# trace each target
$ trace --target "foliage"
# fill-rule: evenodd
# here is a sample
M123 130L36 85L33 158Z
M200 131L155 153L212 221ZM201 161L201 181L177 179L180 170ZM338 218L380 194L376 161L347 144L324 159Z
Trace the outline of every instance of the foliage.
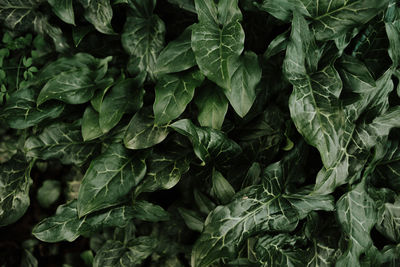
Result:
M0 198L1 266L219 266L400 266L400 98L400 4L395 0L167 0L0 0Z

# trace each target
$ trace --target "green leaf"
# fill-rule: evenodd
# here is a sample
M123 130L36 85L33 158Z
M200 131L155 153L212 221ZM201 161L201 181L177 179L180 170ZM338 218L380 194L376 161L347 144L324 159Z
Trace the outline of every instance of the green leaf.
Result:
M25 1L17 0L0 0L0 20L3 21L5 26L12 29L25 30L30 27L36 16L35 11L36 9L43 0L23 0Z
M0 191L0 226L5 226L13 223L20 219L24 215L30 204L29 191L32 181L30 177L30 173L34 162L27 162L21 155L17 155L8 161L8 162L0 164L0 176L1 180Z
M377 221L377 217L375 203L368 195L364 188L365 186L363 182L362 182L340 198L336 205L337 207L337 211L338 219L345 234L348 239L347 249L343 255L337 261L336 266L360 266L359 259L360 255L373 245L372 240L370 235L370 231Z
M194 5L194 0L168 0L168 2L179 6L180 8L193 13L196 13L195 4Z
M238 58L234 57L229 57L227 61L228 68L228 72L230 77L230 86L224 90L225 94L233 108L239 116L244 117L248 112L252 106L255 100L256 96L256 86L261 79L262 72L258 62L257 55L252 52L245 52L242 56Z
M315 35L318 40L331 40L339 36L343 33L355 27L366 24L370 20L387 7L389 0L341 0L337 1L325 0L312 2L308 2L305 0L301 0L307 7L307 9L311 16L312 20L312 26L315 32Z
M383 158L378 162L373 174L373 177L386 187L391 189L397 192L400 192L400 153L399 144L398 140L392 140L387 143L387 147L385 147L385 154Z
M57 201L60 196L61 192L61 185L60 181L56 180L45 180L42 186L38 189L37 194L37 199L40 205L45 208L48 208Z
M226 136L223 132L213 129L206 127L198 127L193 124L190 120L186 119L182 119L169 126L175 130L175 131L188 137L192 143L196 156L205 163L208 163L210 161L214 161L221 164L237 156L242 152L240 146Z
M83 141L81 134L81 127L78 123L70 124L60 122L52 124L44 129L42 133L36 136L29 137L25 142L24 149L27 157L38 158L43 160L54 159L59 159L64 164L72 164L81 165L87 161L95 152L98 144Z
M124 143L127 148L132 149L142 149L151 147L163 141L167 137L169 130L167 126L159 126L155 124L153 115L150 107L146 107L138 111L132 118L125 133L124 139Z
M398 196L396 200L393 204L391 203L385 203L381 209L382 211L378 213L378 219L376 229L381 233L387 238L393 242L398 243L400 242L400 199Z
M184 31L178 38L168 43L165 47L160 53L157 60L156 65L156 69L155 71L157 75L178 72L186 70L196 65L195 57L191 46L191 42L192 28L188 26Z
M42 82L47 81L41 91L37 99L37 104L39 105L51 99L56 99L71 104L81 104L90 100L94 95L94 91L99 87L105 87L110 83L109 79L100 80L104 77L107 70L107 64L111 59L111 57L103 59L97 59L88 54L79 53L71 58L61 58L53 62L43 69L39 75L39 81Z
M169 213L159 206L143 200L139 200L141 201L135 201L133 207L134 213L136 218L143 221L151 222L168 221L170 218Z
M306 266L307 258L308 257L307 252L297 247L301 246L305 242L304 238L296 236L291 236L287 234L278 234L273 236L269 235L266 235L258 239L255 248L257 259L259 263L263 264L263 266L286 266L301 267Z
M89 141L97 138L103 135L103 133L100 127L99 122L99 115L91 106L87 106L83 115L82 122L81 130L83 139L85 141Z
M60 19L69 24L75 25L74 11L73 9L72 0L48 0L48 3L52 6L53 10L53 11Z
M136 79L131 78L119 82L111 88L110 92L106 94L101 104L99 114L99 124L101 129L103 133L107 133L109 131L118 124L124 114L128 112L136 112L142 107L143 103L143 99L144 91L143 89Z
M395 20L397 21L390 22L386 22L385 25L387 35L389 40L390 46L388 51L393 63L393 66L397 68L400 62L400 53L399 55L400 44L399 40L400 34L400 20Z
M45 120L57 118L63 112L65 105L61 103L47 103L43 105L39 108L36 105L36 99L39 93L33 87L27 87L13 92L7 102L7 103L2 111L3 115L10 127L17 129L23 129L31 127L36 125Z
M288 165L293 162L289 159L284 161L275 163L266 168L264 172L262 184L248 187L236 194L233 201L224 206L219 206L213 211L209 215L206 221L204 230L200 237L196 242L192 251L192 266L208 266L216 260L220 258L233 258L238 253L240 246L252 235L264 231L278 231L289 232L295 229L300 219L305 218L308 212L315 210L333 210L333 200L332 196L314 195L293 196L283 193L287 173L296 172L294 166Z
M158 240L152 237L142 236L131 240L126 244L119 241L112 240L108 240L101 248L96 254L93 264L94 267L113 267L134 266L138 266L148 257L155 251L158 245Z
M205 77L197 70L182 74L171 74L162 76L159 80L155 88L155 93L156 97L153 106L156 125L161 125L166 124L180 116L184 111L187 105L189 104L193 97L195 88L200 86Z
M124 49L131 57L131 61L134 62L135 66L138 70L137 72L146 72L152 80L157 67L157 58L164 46L165 24L157 15L138 14L128 15L121 37L121 41Z
M115 33L112 27L111 22L113 15L113 11L109 0L89 0L91 1L79 0L83 5L85 9L84 18L89 22L100 32L106 34L115 34Z
M183 208L178 208L179 213L184 220L188 228L194 231L201 232L202 232L204 225L203 220L197 213L197 212Z
M208 85L207 87L201 88L195 98L195 103L199 111L197 118L201 126L210 127L218 130L221 129L226 114L228 110L228 102L225 96L217 86L213 85Z
M77 26L72 29L72 38L74 42L75 47L78 47L81 42L86 35L93 29L91 26Z
M235 191L231 184L224 178L222 174L214 169L212 175L212 182L211 195L220 201L221 204L226 204L230 202L235 194Z
M148 170L145 178L136 191L136 195L141 192L151 192L162 189L169 189L175 186L180 180L182 175L189 170L189 162L184 151L175 151L171 149L166 152L162 153L154 152L147 159Z
M138 154L135 158L129 152L122 144L115 144L110 146L107 150L98 157L92 161L83 179L79 190L78 201L78 210L79 218L90 213L122 203L128 200L127 196L138 183L144 178L146 171L146 165L143 158L142 160Z
M128 206L117 207L104 212L78 218L77 201L74 200L58 207L56 212L53 216L46 218L40 222L33 228L32 233L39 240L53 243L63 241L67 241L71 242L77 239L81 235L87 235L96 231L104 227L123 227L129 223L135 216L133 208Z

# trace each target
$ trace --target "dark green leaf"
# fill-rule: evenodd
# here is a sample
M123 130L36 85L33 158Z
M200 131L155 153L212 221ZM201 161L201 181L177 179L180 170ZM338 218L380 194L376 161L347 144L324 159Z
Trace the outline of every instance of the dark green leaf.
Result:
M0 164L0 177L1 181L0 192L0 226L5 226L14 223L24 215L30 204L29 191L32 181L30 177L30 173L34 162L28 162L21 156L18 155L13 157L10 161Z
M133 208L134 212L136 218L140 220L151 222L168 221L170 218L169 214L163 208L159 206L146 201L141 200L139 201L134 202Z
M13 128L20 129L24 129L29 127L34 126L47 119L53 119L58 117L63 112L65 105L60 103L47 103L39 108L36 105L37 90L31 87L27 87L14 92L10 97L7 103L2 112L8 124Z
M115 34L115 33L111 25L111 21L113 16L113 11L109 0L91 0L87 1L83 0L79 0L83 5L85 9L85 13L84 15L86 20L90 22L99 32L106 34Z
M124 139L124 143L127 148L132 149L142 149L151 147L163 141L167 137L169 130L167 126L159 126L155 124L153 115L150 107L147 107L140 110L133 116L125 133Z
M60 181L56 180L45 180L42 186L38 189L37 193L37 197L38 201L42 207L47 208L48 208L57 201L60 196L61 192L61 185Z
M99 114L90 106L88 106L85 110L84 114L83 114L81 130L83 139L85 141L89 141L97 138L103 135L103 133L100 127L99 122Z
M158 243L156 239L152 237L143 236L134 239L125 244L119 241L111 240L107 241L97 253L94 259L93 266L96 267L115 267L134 266L138 266L148 257L156 250Z
M235 190L234 189L229 182L225 179L221 173L215 170L213 170L212 177L212 182L211 195L220 201L221 204L226 204L230 202L235 194Z
M76 123L72 124L62 123L54 123L44 129L42 133L36 136L29 137L25 142L24 149L27 157L37 158L45 160L52 159L59 159L64 164L74 164L81 165L89 159L95 152L97 144L84 142L81 135L81 129L80 125Z
M188 228L194 231L201 232L202 232L204 226L203 219L194 211L183 208L178 208L178 210Z
M54 13L62 20L67 23L74 25L75 25L74 11L73 9L72 0L48 0L48 2L53 8Z
M156 98L153 107L156 125L164 125L175 119L181 115L194 96L194 90L203 82L204 76L197 70L180 75L178 74L163 75L159 80L155 88Z
M241 151L240 146L230 139L222 132L211 128L205 127L198 127L194 125L191 121L187 119L183 119L176 122L171 125L174 130L188 137L191 141L193 145L194 152L199 159L206 163L212 160L217 161L215 162L223 163L237 156Z
M195 102L199 110L199 113L197 118L201 126L211 127L218 130L221 129L223 123L228 109L228 102L225 96L217 86L213 85L209 85L204 88L200 89L195 99Z
M104 98L101 104L99 114L99 124L101 129L103 133L106 133L116 126L126 112L136 112L142 107L143 103L143 99L144 91L143 89L136 79L127 79L120 82L113 86L108 94Z
M196 65L196 61L191 45L191 40L192 30L189 26L176 40L169 42L165 48L161 51L158 57L156 64L156 71L157 75L178 72L186 70Z
M25 30L31 26L31 22L35 19L36 14L36 9L43 0L0 0L0 20L3 21L4 25L12 29Z
M110 207L128 201L127 196L132 190L143 178L146 172L146 166L144 160L137 155L135 157L125 148L120 144L113 144L104 153L92 161L82 181L78 197L78 208L79 218L95 211Z

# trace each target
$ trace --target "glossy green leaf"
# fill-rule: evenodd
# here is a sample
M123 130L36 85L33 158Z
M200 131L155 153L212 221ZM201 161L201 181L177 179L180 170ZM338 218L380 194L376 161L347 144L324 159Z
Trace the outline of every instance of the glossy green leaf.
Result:
M133 116L125 133L124 139L124 143L127 148L132 149L142 149L151 147L163 141L167 137L169 130L167 126L159 126L155 124L153 115L149 106L140 110Z
M88 54L79 53L71 58L61 58L53 62L43 69L39 75L40 82L47 81L37 97L37 104L39 105L51 99L56 99L71 104L81 104L90 100L94 95L94 91L99 87L106 87L110 82L108 79L102 80L107 70L107 65L111 58L97 59Z
M253 234L263 231L293 231L296 227L300 219L304 218L311 210L333 210L333 200L330 196L316 195L309 195L297 196L285 194L282 190L284 185L287 173L297 171L287 164L289 160L272 164L264 171L262 184L248 187L236 194L233 201L224 206L219 206L209 214L203 232L193 248L192 255L192 266L208 266L216 260L220 258L231 258L236 255L241 245ZM289 172L288 168L292 168Z
M142 107L143 103L143 99L144 91L143 89L136 79L126 79L114 85L107 94L104 98L100 106L99 117L99 124L101 129L103 133L106 133L116 126L121 119L124 114L128 112L136 112Z
M300 12L302 15L309 16L309 13L307 9L307 5L306 1L302 0L284 0L276 1L264 0L260 3L256 2L255 4L259 9L267 12L276 18L283 21L289 21L293 12L293 11Z
M385 25L386 30L390 45L388 52L390 57L391 57L393 64L394 68L398 66L400 62L400 56L399 52L400 46L399 40L400 34L400 20L396 20L392 22L386 22Z
M121 42L126 52L131 56L131 60L140 73L142 71L146 72L152 80L154 77L154 73L157 67L157 58L164 46L165 24L157 15L135 14L128 17L121 36Z
M166 124L180 116L184 111L187 105L189 104L193 97L195 88L200 86L205 77L198 71L193 71L183 74L171 74L162 76L158 81L155 90L156 98L153 107L156 125L161 125Z
M146 201L140 200L134 202L133 207L135 218L144 221L152 222L167 221L170 219L169 213L159 206Z
M388 146L385 149L385 154L383 158L378 162L373 174L374 178L376 178L382 184L386 187L391 189L397 192L400 192L400 148L399 143L396 139L396 141L392 141L388 142Z
M378 212L378 219L376 229L386 237L393 242L399 243L400 239L400 207L399 205L400 199L397 197L396 201L392 204L393 203L385 203L382 208L382 212Z
M359 259L360 255L368 249L372 244L372 240L370 235L370 231L377 221L377 216L374 201L369 197L364 188L364 183L360 183L352 190L341 197L337 203L337 209L338 219L341 224L342 228L348 239L346 252L337 261L336 266L360 266Z
M196 61L191 45L191 40L192 30L189 26L177 39L168 43L165 47L160 53L157 60L156 65L156 71L157 75L178 72L186 70L196 65Z
M75 20L73 7L72 2L72 0L48 0L48 3L52 6L53 10L53 11L60 19L69 24L75 25Z
M27 162L21 155L16 155L8 162L0 164L0 176L1 180L0 191L0 226L5 226L14 223L24 215L30 204L29 191L32 181L30 177L30 173L34 162Z
M99 122L99 114L90 106L88 106L85 110L84 114L83 114L81 130L83 139L85 141L89 141L97 138L103 135L103 133L100 127Z
M241 151L240 146L230 139L222 132L211 128L203 127L198 127L194 125L191 121L187 119L183 119L176 122L169 126L179 133L184 135L188 137L192 143L194 151L197 157L205 163L207 163L210 161L214 161L219 163L223 163L237 156Z
M52 119L56 118L61 115L64 109L65 105L60 103L47 103L39 108L37 108L36 103L36 99L38 94L36 90L30 87L27 87L14 92L10 97L6 105L2 111L3 115L10 127L18 129L24 129L29 127L34 126L47 119Z
M228 102L225 96L217 86L213 85L209 85L200 89L197 94L195 99L195 103L199 110L198 119L200 125L213 128L218 130L221 129L223 123L228 109Z
M215 170L213 170L212 177L212 182L211 195L220 201L221 204L225 204L229 203L232 199L235 193L235 191L231 184L225 179L221 173Z
M151 192L162 189L169 189L175 186L180 180L183 174L189 170L189 162L184 151L173 151L171 150L166 153L154 153L147 158L147 162L148 170L142 184L137 188L136 194L143 192Z
M86 20L90 22L98 31L104 34L115 34L115 33L112 27L111 22L113 15L113 11L109 0L91 0L87 1L83 0L79 0L83 5L85 9L84 15Z
M57 208L55 215L44 219L35 226L32 231L33 235L40 240L46 242L53 242L67 241L71 242L77 239L81 235L86 235L104 227L123 227L129 223L135 216L133 208L128 206L117 207L104 212L78 218L77 201L74 200Z
M116 144L110 146L104 153L92 161L83 179L79 191L77 208L78 207L79 218L95 211L110 207L128 201L127 196L132 190L143 178L146 172L146 165L144 161L139 155L134 156L122 145Z
M24 149L27 157L36 158L44 160L53 159L59 159L64 164L74 164L81 165L87 161L95 152L98 144L83 141L81 133L81 129L80 125L76 123L72 124L62 123L55 123L43 129L42 133L36 136L29 137L25 142Z
M196 13L195 4L194 5L194 0L169 0L167 1L173 4L177 5L181 8L190 12L195 13Z
M188 228L194 231L200 232L202 231L204 226L203 219L194 211L183 208L178 208L179 213L182 217L186 224Z
M91 26L77 26L79 27L74 27L72 31L72 38L74 42L75 47L78 47L81 42L86 35L93 29Z
M156 250L158 243L156 239L152 237L142 236L131 240L126 244L119 241L111 240L107 241L96 254L93 264L94 267L113 267L134 266L138 266L148 257Z

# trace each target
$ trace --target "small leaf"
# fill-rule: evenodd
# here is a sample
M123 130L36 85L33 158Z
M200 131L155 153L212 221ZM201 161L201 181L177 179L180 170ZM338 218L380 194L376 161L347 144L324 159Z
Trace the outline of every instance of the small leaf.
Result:
M127 148L132 149L142 149L151 147L163 141L167 137L169 130L167 126L159 126L154 123L154 118L150 107L146 107L137 112L132 118L125 133L124 139L124 143Z
M202 232L204 226L203 219L194 211L183 208L178 208L178 210L183 219L184 219L185 223L189 229L194 230L192 231Z
M115 33L111 25L111 21L113 16L113 11L109 0L89 0L91 1L79 0L83 5L85 9L84 15L86 20L90 22L99 32L106 34L115 34Z
M151 222L168 221L170 218L169 213L159 206L146 201L140 200L141 201L136 201L133 206L134 213L136 218L143 221Z
M212 175L212 182L211 195L217 198L222 204L226 204L230 202L235 194L235 190L234 189L228 181L224 178L222 174L214 169Z
M144 160L139 157L132 157L129 153L121 144L113 144L104 153L92 161L84 176L79 190L78 201L78 208L79 218L95 211L110 207L128 201L127 196L132 190L143 178L146 172L146 166Z
M56 180L45 180L42 186L38 189L37 194L37 199L40 205L45 208L48 208L57 201L61 193L61 185L60 181Z
M199 113L197 118L201 126L211 127L215 129L220 130L223 124L226 114L228 110L228 102L225 96L217 86L209 85L199 91L195 99L195 102L199 110Z
M97 138L103 135L103 133L100 128L99 123L99 115L91 106L87 106L83 115L81 128L83 140L85 141L89 141Z

